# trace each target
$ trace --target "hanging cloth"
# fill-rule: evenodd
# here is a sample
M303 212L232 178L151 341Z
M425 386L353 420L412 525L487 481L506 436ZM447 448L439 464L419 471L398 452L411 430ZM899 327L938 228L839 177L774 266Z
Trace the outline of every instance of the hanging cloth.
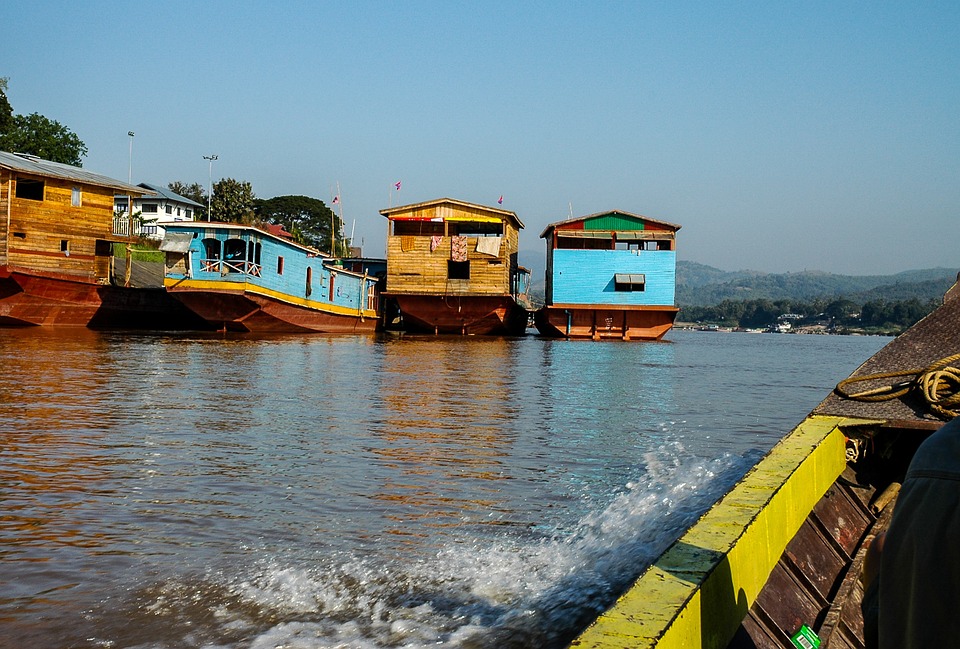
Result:
M467 238L463 236L455 236L451 238L451 260L455 262L460 262L467 261Z

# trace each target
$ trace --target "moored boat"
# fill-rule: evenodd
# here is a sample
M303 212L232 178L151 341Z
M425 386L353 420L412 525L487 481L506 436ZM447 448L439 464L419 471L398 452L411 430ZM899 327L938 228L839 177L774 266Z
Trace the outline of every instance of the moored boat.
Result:
M345 333L374 332L377 326L377 276L344 268L339 261L293 241L289 234L279 228L264 229L240 224L192 222L167 224L162 249L166 254L165 287L170 294L215 328L241 332L286 333Z
M391 303L389 329L393 324L405 331L436 334L447 333L463 335L524 335L528 321L526 294L529 283L529 271L518 264L519 231L524 226L514 212L451 199L438 200L381 210L390 222L387 244L387 266L386 289L382 296Z
M0 152L0 213L5 215L0 221L0 326L26 326L47 325L101 328L146 328L187 329L203 325L195 317L165 293L158 279L153 286L134 286L128 273L117 273L118 261L114 256L114 244L130 243L129 237L114 233L113 193L120 191L136 196L144 193L145 189L73 166L49 161L31 155ZM133 265L124 263L125 271Z
M571 645L577 647L712 647L864 647L864 623L861 607L864 590L861 578L867 547L890 519L899 485L918 445L957 413L944 405L956 402L955 368L950 367L960 353L960 287L953 286L940 307L871 357L843 382L636 580L611 608L599 616Z
M660 340L672 326L679 310L675 305L676 251L676 233L681 226L618 210L550 223L539 236L547 241L545 305L535 313L535 324L540 334L549 337L630 340Z

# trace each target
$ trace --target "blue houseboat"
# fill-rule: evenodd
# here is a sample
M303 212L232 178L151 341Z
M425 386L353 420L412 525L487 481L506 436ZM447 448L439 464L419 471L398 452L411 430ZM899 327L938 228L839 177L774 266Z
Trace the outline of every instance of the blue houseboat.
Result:
M540 236L547 241L545 305L535 313L535 324L541 335L550 337L631 340L659 340L672 326L679 310L675 305L676 233L681 226L622 211L615 210L549 224Z
M256 227L230 223L191 222L168 224L161 248L166 254L164 286L170 294L214 327L229 331L282 333L309 332L328 333L373 332L377 326L378 278L361 265L360 271L344 268L339 260L294 242L290 234L278 226Z

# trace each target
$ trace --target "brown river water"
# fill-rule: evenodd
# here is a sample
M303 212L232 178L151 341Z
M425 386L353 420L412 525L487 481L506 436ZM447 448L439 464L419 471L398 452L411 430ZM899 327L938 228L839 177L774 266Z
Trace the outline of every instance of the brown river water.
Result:
M325 336L254 338L217 334L121 333L35 328L0 331L0 648L275 649L418 647L562 647L605 606L843 378L886 343L885 338L672 331L662 343L590 343L539 339Z

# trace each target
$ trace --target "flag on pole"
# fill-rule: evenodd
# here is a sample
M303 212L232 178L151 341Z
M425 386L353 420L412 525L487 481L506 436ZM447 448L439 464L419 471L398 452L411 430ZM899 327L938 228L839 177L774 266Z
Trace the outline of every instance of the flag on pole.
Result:
M339 195L337 195L333 198L332 203L333 204L338 204L340 199L339 200Z
M502 204L503 202L503 195L500 195L499 199L498 200L498 204Z
M398 192L401 188L401 181L397 181L395 184L396 189Z

